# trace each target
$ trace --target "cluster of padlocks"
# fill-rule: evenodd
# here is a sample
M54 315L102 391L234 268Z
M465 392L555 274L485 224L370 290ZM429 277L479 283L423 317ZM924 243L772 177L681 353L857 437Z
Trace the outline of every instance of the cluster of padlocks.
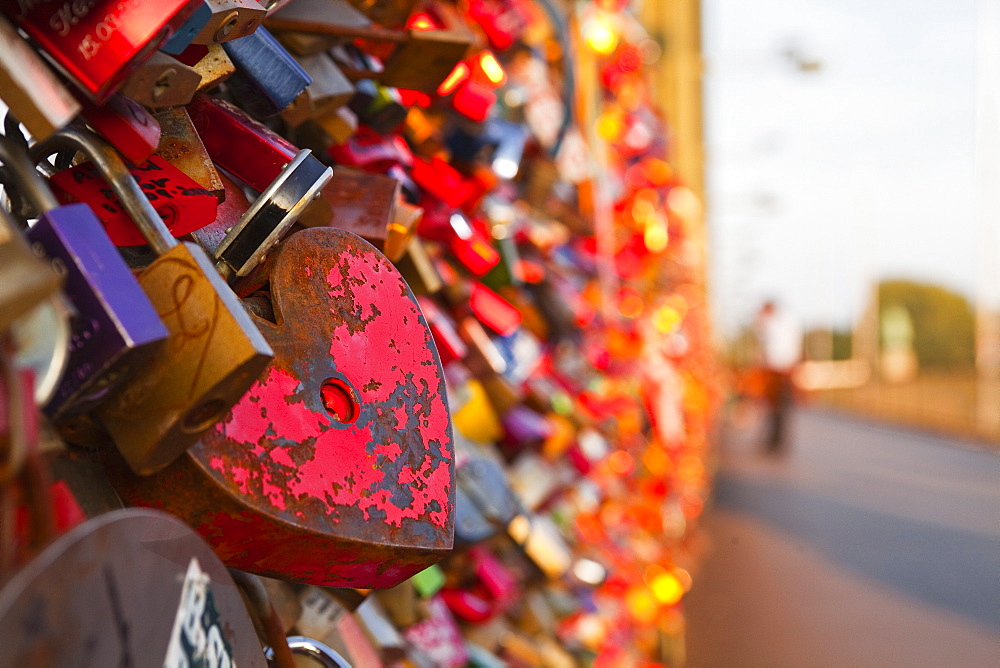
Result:
M600 86L609 100L631 85L634 105L604 110L600 134L618 155L613 229L602 236L591 221L606 189L587 187L589 156L574 123L572 56L564 6L545 0L4 0L0 2L0 97L6 105L0 158L5 207L0 208L0 666L71 665L413 665L417 666L576 665L668 655L669 638L681 633L680 600L690 583L687 537L708 490L705 456L713 397L696 234L689 233L691 200L666 163L660 123L638 96L641 51L628 44L603 58Z

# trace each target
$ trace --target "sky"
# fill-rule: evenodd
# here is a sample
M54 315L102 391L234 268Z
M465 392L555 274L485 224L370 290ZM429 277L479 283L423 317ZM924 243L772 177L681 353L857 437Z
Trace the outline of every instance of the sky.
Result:
M905 278L942 285L973 299L981 282L979 252L982 236L975 202L977 0L703 0L707 204L710 241L710 286L717 325L725 335L748 321L762 299L774 297L810 326L848 327L862 311L876 279ZM799 67L795 64L820 63L820 68Z

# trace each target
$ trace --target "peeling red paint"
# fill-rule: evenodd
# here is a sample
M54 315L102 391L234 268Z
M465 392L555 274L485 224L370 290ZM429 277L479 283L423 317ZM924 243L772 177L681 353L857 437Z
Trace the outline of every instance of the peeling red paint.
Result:
M276 354L271 366L226 417L186 457L213 486L243 512L220 513L217 508L204 508L195 495L173 510L199 529L231 566L301 581L344 586L390 586L442 558L451 549L453 534L454 471L450 420L441 365L432 338L414 297L394 267L376 250L352 234L331 228L315 228L295 233L281 244L272 272L271 293L277 324L256 320ZM349 425L337 421L324 407L321 388L332 377L351 386L360 403L358 419ZM286 549L290 544L311 545L310 552Z

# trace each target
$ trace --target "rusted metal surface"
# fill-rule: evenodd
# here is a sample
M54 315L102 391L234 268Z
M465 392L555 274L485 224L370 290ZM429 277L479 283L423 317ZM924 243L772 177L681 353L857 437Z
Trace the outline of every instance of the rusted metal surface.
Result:
M338 166L334 170L332 180L321 190L321 197L311 204L305 216L301 219L304 225L312 227L328 225L349 231L361 237L382 251L389 232L389 227L394 219L400 187L399 182L388 176L363 172L359 170Z
M273 577L330 586L390 588L443 557L453 548L454 471L451 425L441 365L428 327L411 292L390 262L354 234L331 228L313 228L295 233L279 246L270 284L276 323L255 319L276 353L271 365L231 412L183 457L159 474L140 480L116 467L117 486L130 502L161 507L182 517L206 537L223 560L237 568Z
M103 666L182 665L166 661L170 652L194 665L266 666L265 660L240 594L222 563L198 535L175 518L149 509L127 509L104 514L79 526L58 539L2 587L0 597L0 666Z
M224 200L225 186L186 110L183 106L158 112L155 116L162 131L156 154L186 174L202 187L216 196L220 203Z

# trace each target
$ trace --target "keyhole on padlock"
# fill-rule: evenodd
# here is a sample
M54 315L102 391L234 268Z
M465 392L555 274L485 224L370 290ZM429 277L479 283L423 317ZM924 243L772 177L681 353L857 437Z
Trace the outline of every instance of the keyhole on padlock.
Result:
M152 98L155 101L160 100L173 84L173 80L177 73L176 69L172 67L162 72L153 85Z
M357 419L360 412L360 406L357 396L351 387L343 379L329 378L322 385L320 391L323 404L328 413L337 421L344 424L353 424Z
M226 403L220 399L212 399L194 408L186 414L185 418L181 426L183 430L189 433L194 433L204 431L221 420L227 409Z
M238 12L232 12L228 15L227 15L219 28L214 35L214 41L218 43L226 40L226 39L237 26L239 17Z

